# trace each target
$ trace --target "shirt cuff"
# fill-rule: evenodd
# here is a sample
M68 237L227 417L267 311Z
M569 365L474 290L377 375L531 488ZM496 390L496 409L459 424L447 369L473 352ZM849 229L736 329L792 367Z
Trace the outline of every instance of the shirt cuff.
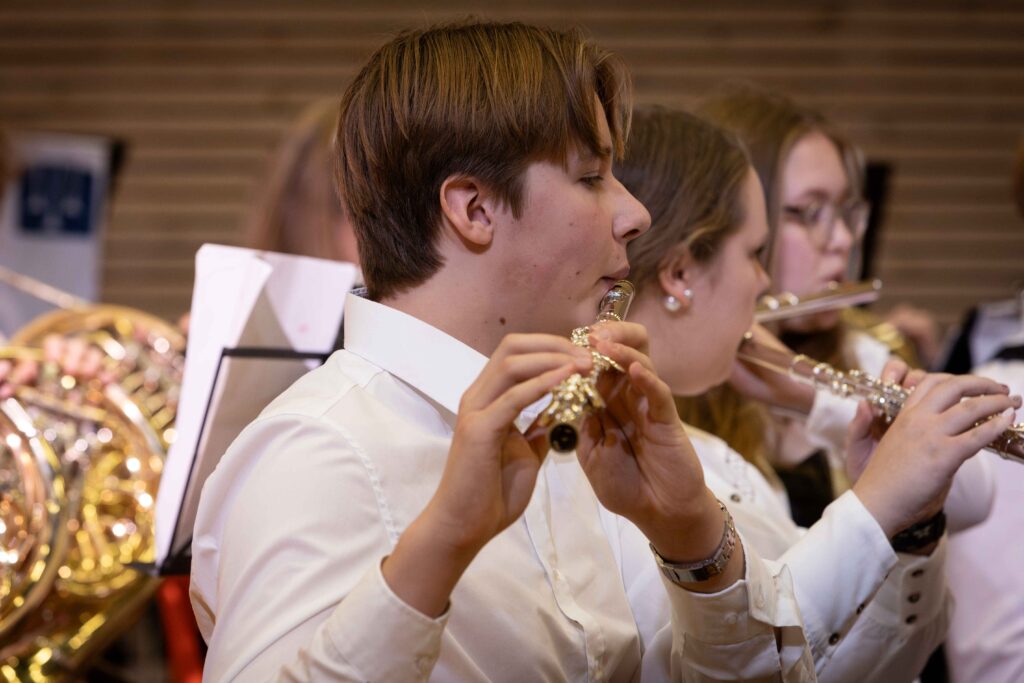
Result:
M401 600L388 586L381 571L382 558L360 581L331 615L325 626L328 638L340 657L356 668L366 680L427 681L439 656L442 634L449 618L450 608L434 620Z
M943 536L931 554L927 556L921 556L899 553L898 562L871 602L870 618L884 626L906 628L920 627L931 622L938 617L944 608L947 592L945 565L947 550L946 536Z
M737 678L744 680L775 676L800 664L806 667L808 659L805 640L799 636L802 625L788 570L784 566L764 560L744 542L745 561L744 578L716 593L698 593L686 590L662 576L670 601L677 635L683 638L682 650L689 666L713 678ZM776 638L776 629L792 628L793 633L782 638L782 653Z
M790 567L803 616L808 640L816 662L838 646L859 612L884 582L887 574L897 563L897 556L883 530L852 491L847 491L827 507L822 518L805 532L804 537L779 558Z

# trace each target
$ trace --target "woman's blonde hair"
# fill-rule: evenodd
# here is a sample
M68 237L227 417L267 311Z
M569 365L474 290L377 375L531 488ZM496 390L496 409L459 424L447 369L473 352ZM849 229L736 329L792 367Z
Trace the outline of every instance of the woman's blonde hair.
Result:
M745 219L742 197L743 184L751 165L744 147L736 136L695 115L655 106L634 109L632 130L625 157L615 171L624 186L649 209L652 220L651 228L628 245L631 279L640 290L656 281L659 273L684 248L698 261L705 262L714 258L725 239L736 231ZM677 409L683 421L706 430L731 436L730 445L768 473L770 469L763 457L764 414L754 406L738 400L738 396L713 388L714 399L704 400L676 397Z
M776 275L775 245L782 211L782 169L793 147L799 139L811 132L820 132L833 142L840 154L852 192L859 192L863 181L863 159L859 151L827 121L821 113L799 105L784 95L746 83L730 83L721 87L698 106L697 112L737 135L746 147L763 189L768 213L769 241L764 263L769 273ZM724 439L732 448L763 469L771 436L772 421L763 405L741 395L729 385L721 385L701 396L680 399L677 406L684 420ZM841 322L831 330L802 335L783 335L783 341L799 352L845 369L850 365L843 354L842 341L847 330Z
M656 106L647 106L634 109L631 135L624 158L616 168L616 174L624 186L650 211L652 223L648 231L628 244L631 279L639 290L656 279L660 270L684 247L697 261L706 262L714 257L724 239L736 231L744 219L744 208L741 200L742 186L750 165L747 155L735 136L692 114Z

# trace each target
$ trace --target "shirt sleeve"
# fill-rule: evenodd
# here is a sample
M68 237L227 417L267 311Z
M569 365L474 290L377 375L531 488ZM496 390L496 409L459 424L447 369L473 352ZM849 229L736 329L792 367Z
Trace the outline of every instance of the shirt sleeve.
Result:
M805 639L789 571L782 565L764 560L744 542L745 563L744 578L719 593L704 594L688 591L666 579L657 567L646 538L632 523L602 509L602 521L621 571L625 589L637 623L643 649L641 681L717 681L726 680L803 682L814 680L813 661Z
M765 561L744 543L745 561L744 579L718 593L706 594L690 592L661 576L671 606L672 652L673 679L689 681L732 680L756 681L779 680L789 682L814 681L813 661L806 641L789 571L785 566Z
M337 431L307 417L281 416L254 423L237 439L204 489L194 541L192 601L198 613L210 617L204 632L210 645L203 678L210 681L427 680L436 662L448 615L433 620L403 603L386 585L380 571L381 560L392 548L381 520L372 484L354 446ZM346 542L339 548L336 539L344 537Z
M949 626L953 602L946 583L945 566L947 544L944 538L929 557L899 554L899 560L875 596L865 605L858 606L858 617L836 645L827 663L819 672L819 680L824 682L885 681L910 683L919 675L930 655L945 637Z
M831 681L913 680L944 634L948 623L950 600L944 577L945 544L941 544L929 557L896 554L886 536L852 491L848 491L827 508L821 520L780 558L790 569L819 679Z

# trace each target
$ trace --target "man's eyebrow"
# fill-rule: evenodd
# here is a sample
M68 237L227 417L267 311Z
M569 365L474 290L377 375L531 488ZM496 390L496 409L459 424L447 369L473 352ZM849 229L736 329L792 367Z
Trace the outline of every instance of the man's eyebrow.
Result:
M595 160L603 162L612 159L612 148L609 146L601 146L596 151L587 147L580 149L580 156L582 160L587 161Z

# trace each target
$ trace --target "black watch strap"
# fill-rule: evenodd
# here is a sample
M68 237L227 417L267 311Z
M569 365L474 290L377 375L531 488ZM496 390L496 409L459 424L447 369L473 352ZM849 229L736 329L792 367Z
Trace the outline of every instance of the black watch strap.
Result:
M917 523L894 535L890 543L896 552L910 552L922 549L939 540L946 531L946 516L941 509L937 514L926 520Z

